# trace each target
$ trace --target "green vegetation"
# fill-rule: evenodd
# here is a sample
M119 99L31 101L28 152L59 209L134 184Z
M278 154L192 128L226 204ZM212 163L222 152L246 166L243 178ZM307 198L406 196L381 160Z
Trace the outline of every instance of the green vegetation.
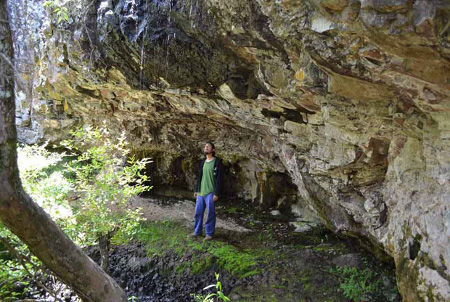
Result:
M64 21L69 22L68 8L64 6L62 2L58 0L46 0L44 3L44 7L50 9L51 13L55 15L58 24L59 24Z
M182 256L190 251L195 253L193 260L187 265L181 262L176 268L177 273L181 273L189 268L191 274L197 274L202 272L216 264L219 268L224 269L235 277L243 278L260 273L260 269L256 268L259 258L257 253L252 253L249 251L240 251L235 247L226 243L218 241L205 242L192 239L187 236L189 232L186 228L178 223L171 221L153 221L143 223L135 229L135 238L146 244L148 256L160 256L168 250L174 251L177 255ZM115 241L115 243L125 243L128 241Z
M128 301L134 302L138 302L139 300L137 296L130 296L132 297L128 297Z
M50 152L43 146L28 146L18 147L18 164L24 189L52 218L72 240L82 247L99 243L102 256L102 266L106 271L108 264L108 249L111 238L118 241L134 236L141 219L141 209L129 209L126 204L130 198L151 188L143 183L148 179L140 173L148 162L148 159L138 160L130 158L125 136L115 137L109 134L107 129L94 129L88 127L71 133L73 139L62 142L64 146L72 151L71 155ZM8 297L19 298L31 291L30 280L43 288L45 282L39 282L38 275L42 278L50 274L42 269L42 265L15 236L0 224L0 300L4 300Z
M42 284L49 275L49 272L45 269L37 258L31 254L24 244L20 241L18 237L13 234L4 226L0 223L0 301L16 301L28 293L33 294L33 289L31 283L31 279L36 284ZM55 297L55 293L50 291L49 294Z
M217 258L217 262L220 267L224 267L227 271L233 275L244 278L245 277L258 274L259 270L253 269L256 266L257 262L254 256L248 253L244 252L240 252L236 250L236 248L230 245L220 244L215 245L217 246L212 246L208 247L207 251L212 254Z
M199 255L201 256L193 260L191 266L189 266L193 269L190 271L194 274L198 274L203 272L208 269L212 266L214 257L213 256L209 254L204 254L206 255Z
M226 209L227 212L231 214L236 213L238 212L238 208L234 207L233 207Z
M29 290L28 285L29 285L27 272L16 259L14 259L4 242L5 238L10 238L10 241L14 240L15 244L18 239L12 234L2 225L0 223L0 238L2 239L0 243L0 300L5 301L13 301L22 296Z
M135 227L141 219L141 209L131 209L126 206L130 198L150 189L150 187L143 184L148 180L141 172L149 161L148 159L137 160L133 157L129 158L129 151L124 133L118 137L111 135L106 128L86 128L71 132L72 139L60 143L66 148L72 151L76 158L68 164L68 171L74 175L72 186L74 190L75 201L70 204L73 215L73 223L64 225L66 232L81 245L99 244L102 256L102 266L105 271L108 266L108 248L111 239L114 235L127 238L132 235Z
M29 291L29 285L28 276L26 272L22 266L15 261L7 260L0 260L0 280L2 280L0 287L0 299L3 301L14 301L25 294Z
M331 273L337 276L340 282L340 287L343 291L344 295L348 298L356 302L358 301L362 301L367 295L374 294L379 291L381 286L380 281L377 277L377 274L368 268L360 270L355 267L336 267L330 270Z
M215 273L216 280L216 284L213 284L206 287L202 290L207 290L207 289L215 287L216 291L216 293L211 293L205 296L201 295L194 294L190 294L194 297L194 302L218 302L222 301L226 302L227 301L231 301L222 291L222 285L220 281L219 280L219 274Z

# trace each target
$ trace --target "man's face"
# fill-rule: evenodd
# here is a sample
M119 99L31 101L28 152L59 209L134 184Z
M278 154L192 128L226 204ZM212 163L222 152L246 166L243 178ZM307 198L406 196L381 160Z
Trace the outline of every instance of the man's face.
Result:
M206 145L205 143L204 149L204 153L207 154L211 154L213 150L213 149L211 145L207 143Z

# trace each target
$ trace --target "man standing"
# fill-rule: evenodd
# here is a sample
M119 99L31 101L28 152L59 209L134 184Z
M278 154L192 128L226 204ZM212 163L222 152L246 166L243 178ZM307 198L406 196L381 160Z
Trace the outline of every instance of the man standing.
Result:
M223 180L223 170L222 159L215 157L215 147L213 143L207 142L204 147L204 152L206 156L201 162L195 189L194 197L196 197L195 218L195 229L191 237L201 236L203 227L203 215L204 217L205 207L207 211L207 219L205 225L205 231L206 235L205 240L211 240L215 232L216 215L215 212L215 202L218 201L221 192Z

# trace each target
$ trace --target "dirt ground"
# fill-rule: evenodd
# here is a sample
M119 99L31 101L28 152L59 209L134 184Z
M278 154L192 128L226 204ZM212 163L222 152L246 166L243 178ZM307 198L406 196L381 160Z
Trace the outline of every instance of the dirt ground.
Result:
M165 220L174 220L181 221L187 225L185 226L194 226L195 202L190 200L179 200L175 203L169 202L163 205L160 199L152 198L143 198L137 197L131 200L131 205L134 209L138 207L142 208L143 216L146 220L154 221ZM217 214L216 227L220 229L242 233L251 232L251 230L237 224L231 219L221 217L220 212L216 211Z

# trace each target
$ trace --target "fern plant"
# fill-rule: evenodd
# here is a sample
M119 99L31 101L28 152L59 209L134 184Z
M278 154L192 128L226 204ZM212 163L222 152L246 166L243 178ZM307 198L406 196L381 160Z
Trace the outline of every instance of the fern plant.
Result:
M345 296L353 301L358 302L364 300L367 295L376 293L380 288L380 280L375 278L377 275L371 270L367 268L360 270L355 267L337 267L329 270L330 272L339 278L340 282L340 288L342 289Z

